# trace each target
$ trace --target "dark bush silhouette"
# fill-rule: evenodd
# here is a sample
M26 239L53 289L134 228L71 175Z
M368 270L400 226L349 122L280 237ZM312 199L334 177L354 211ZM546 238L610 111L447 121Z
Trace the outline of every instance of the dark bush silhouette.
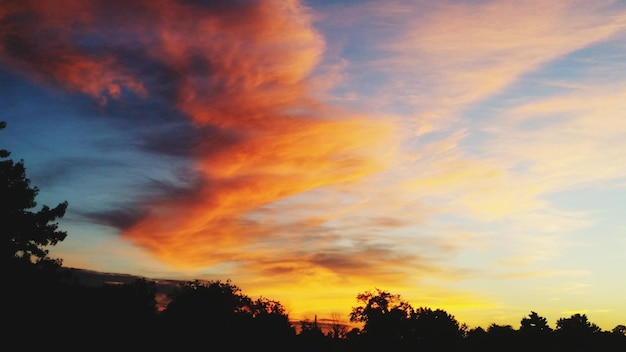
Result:
M400 295L394 294L384 290L376 289L376 291L369 291L357 294L357 300L361 305L353 308L350 314L350 321L354 323L364 323L362 331L358 336L361 343L372 348L399 349L408 331L407 323L411 313L412 307L407 302L403 301Z
M621 335L626 336L626 326L620 324L613 328L611 332L617 335Z
M597 339L592 335L599 335L601 329L594 323L590 322L585 314L576 313L567 318L559 318L556 323L555 336L557 343L565 349L572 348L586 350L588 350L594 347L592 341Z
M421 307L411 312L409 322L409 331L407 335L407 340L412 341L416 347L420 347L424 349L435 350L450 349L460 344L465 333L464 329L454 316L441 309L437 309L433 310L426 307Z
M487 327L487 350L491 351L506 350L507 348L511 350L517 350L518 344L518 338L517 331L510 325L502 325L493 323Z
M402 300L401 296L378 289L374 292L370 291L357 295L357 299L362 305L353 308L350 316L351 322L364 322L364 328L358 335L350 338L360 341L365 346L398 350L447 350L460 347L466 328L457 321L454 316L441 309L433 309L425 307L415 309L407 302Z
M487 333L482 327L478 326L478 327L468 330L466 334L466 340L464 342L468 351L488 351L488 340Z
M581 314L577 313L572 315L568 318L561 318L557 320L556 326L556 330L559 334L573 336L588 336L592 334L600 332L602 330L595 324L590 322L585 314Z
M244 348L254 346L258 348L262 346L270 347L274 350L288 348L291 344L295 335L295 331L291 325L283 307L279 302L261 298L254 301L242 293L241 289L230 282L215 281L203 282L196 280L184 284L172 294L171 301L161 316L161 330L166 342L172 347L185 348L199 347L202 340L220 341L229 345L234 348Z
M529 315L521 319L519 331L519 340L521 346L528 349L533 348L548 348L553 345L552 333L553 329L550 327L546 318L539 315L536 312L532 311Z
M261 297L255 300L250 301L248 310L244 317L244 323L239 329L239 334L245 336L250 339L251 345L262 346L270 346L275 349L278 348L285 348L290 346L295 337L295 331L284 308L280 302L263 297Z
M528 317L521 318L520 327L520 332L524 333L527 337L543 336L548 334L548 333L552 332L552 328L550 328L546 318L540 316L532 310Z

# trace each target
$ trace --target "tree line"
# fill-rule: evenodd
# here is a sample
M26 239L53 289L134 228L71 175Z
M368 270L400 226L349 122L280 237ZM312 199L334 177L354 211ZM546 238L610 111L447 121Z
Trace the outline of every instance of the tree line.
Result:
M190 281L182 283L169 294L169 303L160 311L156 298L156 282L141 278L131 283L93 286L83 284L71 271L63 267L61 259L49 258L49 248L64 240L68 234L59 229L57 221L64 216L69 203L63 202L52 208L44 205L38 211L36 199L39 189L30 185L23 160L16 162L9 158L10 152L0 149L0 223L3 243L1 265L4 274L3 343L7 348L31 350L56 348L90 350L200 350L343 351L626 351L626 326L620 324L610 331L603 331L583 314L576 314L558 319L553 329L546 319L533 311L521 318L519 327L495 324L470 329L445 310L422 307L415 308L398 294L378 289L356 294L356 304L345 318L360 328L351 328L338 316L334 316L331 325L323 329L316 321L292 322L281 302L264 297L251 298L231 281ZM7 125L0 121L0 130Z

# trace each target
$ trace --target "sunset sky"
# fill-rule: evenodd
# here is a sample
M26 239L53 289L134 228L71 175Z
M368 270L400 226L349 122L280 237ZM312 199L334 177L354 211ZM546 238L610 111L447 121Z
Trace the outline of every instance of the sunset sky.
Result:
M551 328L559 318L582 312L605 331L626 322L626 1L351 1L49 0L0 1L0 119L8 124L0 133L0 148L9 149L14 160L24 159L31 184L40 188L38 203L53 206L67 199L70 207L60 224L69 237L50 251L68 267L145 276L150 278L230 280L250 297L262 296L281 301L292 319L329 318L334 312L347 320L358 293L378 288L399 294L414 307L442 308L471 327L510 323L515 329L531 310L547 318Z

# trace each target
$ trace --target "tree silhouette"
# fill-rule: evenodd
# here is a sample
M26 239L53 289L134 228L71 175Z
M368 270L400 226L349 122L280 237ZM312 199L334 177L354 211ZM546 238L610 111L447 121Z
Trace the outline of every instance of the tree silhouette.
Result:
M58 224L54 221L64 216L68 203L64 202L52 208L45 205L38 211L32 211L37 205L35 199L39 191L38 187L32 187L29 180L26 176L26 170L23 161L16 162L7 158L11 155L9 151L1 149L0 157L4 160L0 160L0 223L2 227L2 263L4 268L34 264L46 267L61 266L61 259L52 259L48 257L49 251L46 247L53 246L65 239L67 233L58 229ZM0 129L6 128L6 122L0 122Z
M49 258L49 248L64 240L67 235L65 231L60 231L55 221L64 215L68 204L64 202L52 208L45 205L38 211L34 209L37 205L35 199L39 192L38 188L30 185L30 180L26 176L26 169L22 160L15 162L9 158L11 152L0 148L0 239L1 243L0 256L0 266L4 282L3 297L5 304L2 317L5 341L10 346L27 340L29 336L37 336L41 339L31 341L30 348L44 347L44 341L60 335L59 324L52 321L64 315L64 311L56 303L65 298L69 292L66 279L71 277L70 273L61 270L62 260ZM0 129L5 129L6 123L0 121Z
M551 332L553 330L549 326L546 318L539 316L536 312L532 311L531 312L528 317L521 318L520 327L520 331L524 333L535 335L539 334L543 334Z
M172 293L170 302L162 314L163 318L169 321L175 321L178 326L184 325L201 326L201 329L209 332L213 329L220 331L227 329L232 325L236 316L242 314L244 310L248 308L250 304L249 298L241 293L241 289L230 282L215 281L203 282L199 280L195 280L190 282L186 282Z
M557 332L571 336L587 336L594 333L600 332L601 330L597 325L589 321L586 315L577 313L572 315L568 318L561 318L557 320L556 327Z
M552 328L549 326L546 318L539 315L536 312L532 311L528 316L521 319L519 332L520 336L520 343L528 349L542 348L546 349L550 347L552 342Z
M615 334L620 335L626 336L626 326L621 324L620 324L616 326L610 331Z
M503 325L493 323L487 327L486 340L488 348L487 350L494 351L507 350L514 350L518 343L517 338L517 332L512 326L507 324Z
M164 342L169 344L170 348L183 349L202 347L202 340L228 342L231 348L259 348L263 346L276 350L287 349L295 335L295 331L291 325L284 308L279 302L263 298L253 300L243 294L240 288L232 284L230 280L224 282L219 280L204 282L196 280L185 283L171 294L171 301L161 315L161 319L163 336L167 337Z
M460 342L464 334L464 329L455 318L454 316L441 309L437 309L433 310L429 308L421 307L412 312L410 317L408 338L418 345L439 350L443 348L448 348Z
M275 347L283 342L291 343L291 341L295 336L295 329L291 324L284 307L280 302L263 297L253 300L246 300L249 305L242 318L245 324L239 327L239 329L245 331L243 334L247 335L256 346L271 346Z
M488 339L487 332L482 327L478 326L478 327L468 330L466 334L466 341L469 347L469 351L487 351L487 346Z
M378 289L375 292L369 291L357 294L357 301L361 302L362 306L353 307L350 316L350 321L364 323L362 334L366 336L372 343L391 343L394 341L402 340L403 336L406 331L406 323L410 316L412 309L409 303L402 300L400 295L394 294Z
M576 313L567 318L559 318L556 323L555 336L560 346L562 346L563 350L574 349L585 351L590 351L594 349L594 345L598 342L601 330L597 325L589 321L585 314Z

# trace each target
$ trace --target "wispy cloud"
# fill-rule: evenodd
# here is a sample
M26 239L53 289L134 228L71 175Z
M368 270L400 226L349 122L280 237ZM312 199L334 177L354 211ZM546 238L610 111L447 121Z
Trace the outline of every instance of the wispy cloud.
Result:
M590 183L614 180L624 176L624 155L619 136L623 134L623 87L620 83L620 54L602 58L584 53L574 62L566 61L568 55L609 42L619 42L623 36L626 23L623 6L613 2L560 2L556 4L532 1L522 3L502 1L482 3L439 2L435 4L398 2L370 3L354 8L332 9L323 19L332 21L332 28L358 28L360 35L345 39L335 52L346 56L342 80L335 92L339 98L349 96L384 116L391 110L396 114L393 118L403 130L403 153L394 156L394 166L356 191L375 201L358 210L368 214L385 214L403 220L403 238L390 226L384 232L396 235L397 242L419 254L433 253L425 248L438 248L439 256L429 264L440 268L460 257L473 259L458 260L459 265L476 271L457 277L454 270L423 272L421 286L437 278L454 278L459 282L476 281L482 274L501 267L503 276L517 279L569 276L569 268L562 271L550 270L549 265L574 248L590 246L572 233L595 225L593 210L574 211L554 202L551 195ZM533 75L559 63L577 66L577 83L584 76L582 85L562 80L560 88L551 82L533 80ZM547 93L538 98L538 91L523 96L515 95L521 81ZM481 234L467 241L454 242L457 235L470 231ZM420 247L419 241L433 234L432 241L436 246ZM341 22L345 12L359 13L350 22ZM402 287L403 293L418 296L414 288ZM453 241L458 252L442 250ZM497 106L489 99L501 97ZM355 53L352 43L362 44ZM598 59L605 69L598 71Z
M327 15L339 29L342 23L353 28L358 27L364 35L352 40L364 43L360 48L368 54L349 57L355 72L365 67L367 76L355 75L348 84L360 83L371 88L371 95L359 97L375 100L374 105L416 116L417 121L413 128L421 133L463 122L454 117L460 110L502 91L523 75L538 69L544 64L590 45L608 39L625 29L626 19L618 4L610 0L591 3L583 1L566 1L552 3L531 0L460 3L448 1L434 3L425 1L411 2L401 1L375 2ZM343 22L341 15L348 11L355 14L351 21ZM350 45L345 43L345 55L350 55Z

